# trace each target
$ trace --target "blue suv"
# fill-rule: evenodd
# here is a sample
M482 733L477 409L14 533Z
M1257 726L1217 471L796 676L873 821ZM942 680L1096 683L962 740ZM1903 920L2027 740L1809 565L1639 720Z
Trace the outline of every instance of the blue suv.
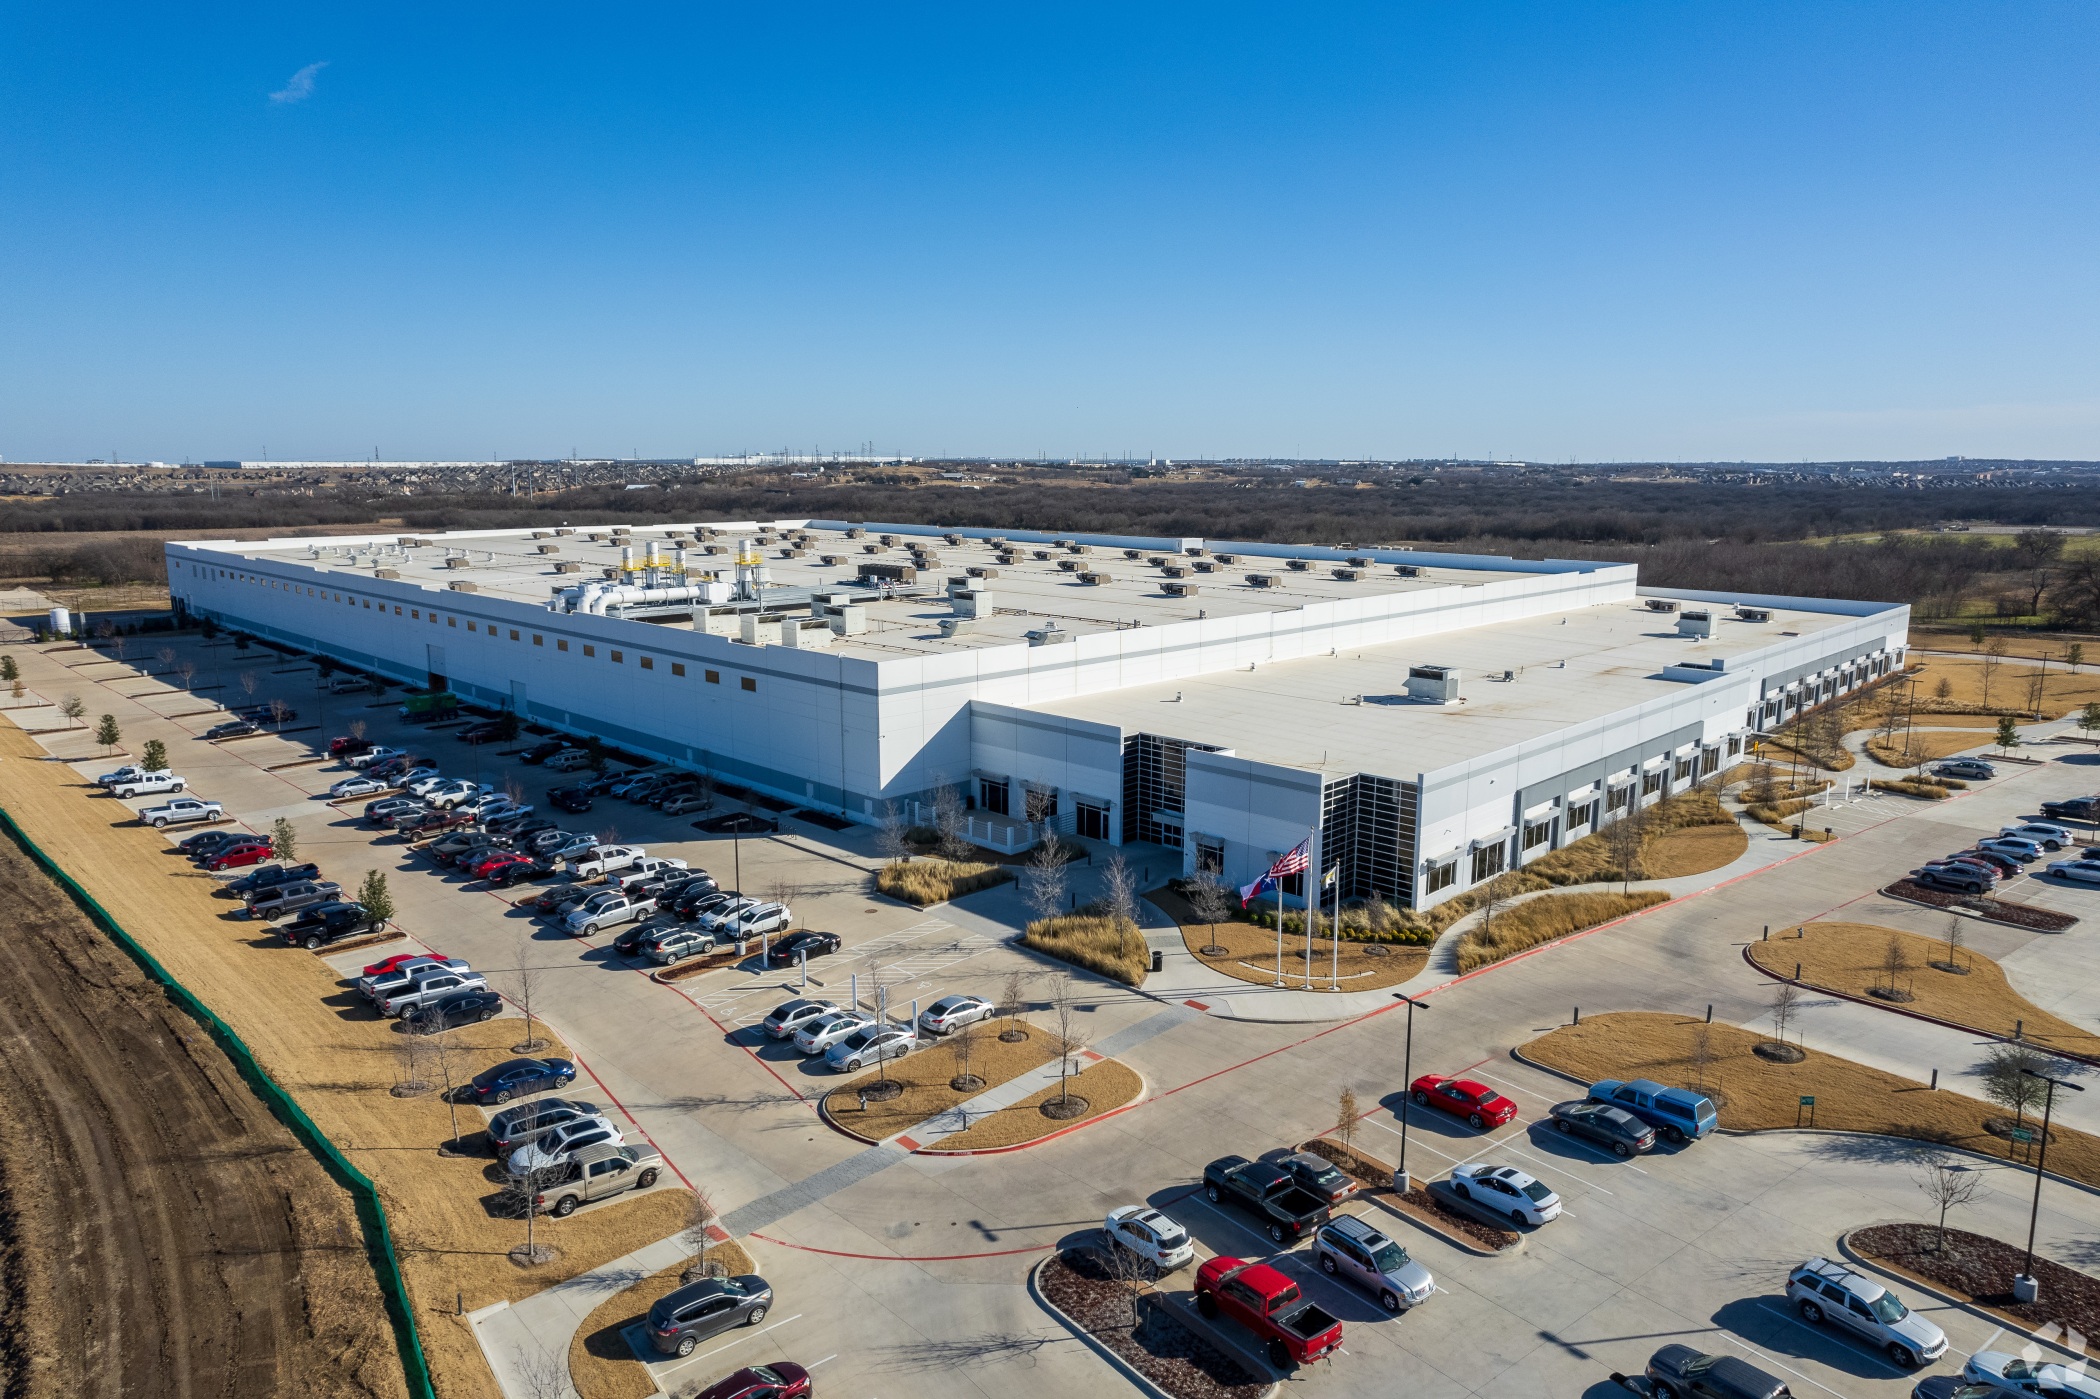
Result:
M1620 1108L1656 1129L1668 1141L1676 1145L1712 1134L1718 1127L1717 1113L1710 1099L1690 1090L1670 1087L1645 1079L1626 1081L1606 1079L1592 1084L1588 1091L1588 1100Z

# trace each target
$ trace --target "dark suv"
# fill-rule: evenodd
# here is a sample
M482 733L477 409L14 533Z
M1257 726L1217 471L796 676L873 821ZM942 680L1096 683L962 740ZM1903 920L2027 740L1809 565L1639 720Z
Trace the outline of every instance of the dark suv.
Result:
M1658 1399L1793 1399L1787 1384L1735 1356L1703 1354L1686 1345L1672 1344L1658 1350L1647 1365L1646 1375Z
M690 1355L701 1341L737 1325L759 1325L769 1309L772 1296L770 1286L758 1275L746 1275L727 1278L706 1279L677 1288L656 1302L647 1316L647 1332L652 1347L661 1354Z

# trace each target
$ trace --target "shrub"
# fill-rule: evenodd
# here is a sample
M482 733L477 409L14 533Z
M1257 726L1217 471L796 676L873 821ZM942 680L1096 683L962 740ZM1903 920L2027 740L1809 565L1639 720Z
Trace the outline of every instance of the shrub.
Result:
M1628 893L1598 892L1542 895L1498 912L1490 928L1470 930L1460 938L1457 953L1458 970L1465 973L1623 915L1668 901L1668 895L1655 889Z
M1149 966L1149 953L1142 933L1132 921L1096 913L1076 913L1041 919L1028 925L1020 940L1023 945L1135 987L1141 985Z
M923 859L912 861L893 861L878 872L875 885L880 892L921 907L951 900L1005 881L1012 875L1008 867L992 864Z
M1927 800L1942 800L1950 795L1947 789L1939 784L1910 779L1896 780L1872 779L1870 785L1873 789L1891 792Z

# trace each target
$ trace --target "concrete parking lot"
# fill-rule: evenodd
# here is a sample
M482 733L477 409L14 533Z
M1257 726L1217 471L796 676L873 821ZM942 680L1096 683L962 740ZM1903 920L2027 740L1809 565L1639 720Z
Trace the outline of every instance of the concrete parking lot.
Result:
M822 1125L813 1103L836 1080L750 1028L778 1001L802 992L844 1002L856 973L865 999L880 977L895 1012L953 990L996 997L1013 969L1039 993L1050 965L1004 941L1003 895L924 912L870 894L873 840L785 817L779 836L735 841L611 798L564 825L642 843L753 890L792 885L798 921L842 935L843 952L810 964L807 992L796 974L727 968L665 986L610 950L610 935L571 939L510 907L526 890L493 892L432 871L429 863L321 798L342 769L308 760L355 718L374 740L432 756L449 774L522 784L530 801L569 779L398 721L395 699L319 695L311 669L257 648L243 655L188 639L170 644L246 702L241 673L301 710L284 735L201 744L209 699L118 665L62 670L83 654L17 650L32 691L83 695L91 725L43 737L85 773L108 770L91 745L92 715L116 713L130 749L158 737L193 788L258 830L288 815L309 858L349 889L371 868L388 871L400 922L419 943L471 959L501 991L520 965L541 970L534 1010L556 1025L618 1109L713 1200L777 1291L764 1329L720 1338L657 1374L675 1390L769 1358L818 1363L826 1390L960 1396L1110 1393L1128 1383L1032 1302L1024 1280L1045 1249L1092 1228L1112 1206L1147 1199L1187 1224L1207 1251L1268 1257L1268 1241L1192 1193L1206 1160L1276 1151L1332 1125L1340 1088L1385 1107L1360 1128L1359 1144L1391 1160L1399 1146L1390 1106L1402 1085L1402 1016L1388 1011L1324 1026L1239 1023L1085 978L1088 1028L1146 1080L1142 1105L1052 1142L1007 1155L945 1159L862 1145ZM1519 1101L1519 1122L1486 1137L1443 1119L1413 1120L1408 1163L1424 1175L1479 1156L1532 1171L1561 1191L1569 1210L1512 1257L1478 1258L1373 1210L1437 1276L1439 1296L1396 1319L1316 1273L1300 1249L1283 1261L1346 1326L1345 1353L1294 1381L1330 1393L1588 1395L1671 1339L1751 1356L1807 1395L1899 1396L1913 1383L1876 1355L1797 1322L1779 1297L1784 1270L1860 1224L1923 1215L1904 1147L1814 1133L1727 1137L1621 1164L1537 1128L1548 1105L1578 1090L1509 1054L1575 1008L1704 1010L1739 1024L1761 1019L1770 987L1739 955L1760 930L1831 915L1937 935L1945 918L1872 892L1913 865L2035 810L2040 799L2091 791L2100 768L2048 760L1931 807L1890 797L1837 810L1845 839L1798 859L1436 992L1415 1022L1414 1072L1470 1070ZM2091 987L2100 891L2018 880L2005 892L2088 920L2054 937L1977 924L1969 945L2003 960L2016 983L2062 1015L2093 1026ZM1806 1017L1808 1043L1959 1089L1982 1051L1972 1038L1851 1005ZM2052 1256L2077 1261L2100 1241L2100 1196L2048 1186L2040 1236ZM2019 1238L2030 1180L1994 1166L1963 1227ZM1992 1335L1989 1323L1912 1295L1955 1339L1945 1370ZM14 712L33 731L60 723L49 709ZM371 958L355 951L330 957L339 969Z

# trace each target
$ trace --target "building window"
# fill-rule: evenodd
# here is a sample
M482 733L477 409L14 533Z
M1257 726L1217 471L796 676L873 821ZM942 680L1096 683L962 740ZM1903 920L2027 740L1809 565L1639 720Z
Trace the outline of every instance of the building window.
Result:
M1474 850L1472 858L1472 882L1478 884L1503 872L1506 862L1507 848L1506 841L1497 841Z
M683 663L673 662L671 665L671 669L674 676L679 677L685 676L686 670Z
M614 663L623 663L623 653L616 649L609 652L610 660Z
M449 627L457 627L457 616L448 616L446 619L446 625Z
M535 646L543 646L544 639L542 634L532 634L532 644Z
M415 609L411 609L410 616L412 620L421 620L420 611Z
M1453 859L1431 866L1428 870L1424 881L1426 892L1433 893L1450 887L1456 882L1457 861Z
M1553 836L1554 820L1549 817L1542 821L1525 826L1523 834L1523 847L1527 852L1541 845L1549 844Z
M653 658L646 656L642 656L638 658L640 667L644 670L653 669Z
M1081 801L1076 804L1075 819L1075 831L1082 839L1108 840L1109 822L1109 808L1105 805Z
M711 684L720 684L720 679L719 672L709 669L704 672L705 682Z
M1005 779L979 778L978 804L987 811L1000 815L1009 815L1011 810L1010 783Z
M1690 780L1695 774L1698 762L1697 757L1687 757L1678 759L1675 765L1675 780L1680 783Z
M1662 790L1664 773L1659 769L1644 774L1642 780L1642 792L1643 796L1655 795Z
M467 624L467 629L471 632L477 631L477 624L471 620Z
M509 629L509 639L517 642L520 638L520 632L516 629Z
M557 639L557 650L564 652L569 651L569 644L567 640L563 640Z
M1025 818L1031 822L1047 820L1056 816L1058 811L1058 795L1056 789L1031 786L1025 786L1024 790L1025 808Z
M1217 840L1199 839L1195 845L1195 869L1198 874L1218 875L1222 873L1224 856L1224 844Z
M1721 758L1721 751L1717 748L1704 750L1701 755L1700 768L1702 775L1711 775L1718 771Z
M398 616L402 614L402 608L397 605L393 609L394 615Z
M755 693L758 687L755 678L747 676L741 678L740 683L742 690Z
M369 599L364 599L363 604L364 608L368 610L371 608L371 603Z
M595 657L595 646L586 643L582 648L582 652L585 657Z
M1572 831L1592 825L1596 818L1597 803L1593 800L1570 808L1567 815L1567 828Z

